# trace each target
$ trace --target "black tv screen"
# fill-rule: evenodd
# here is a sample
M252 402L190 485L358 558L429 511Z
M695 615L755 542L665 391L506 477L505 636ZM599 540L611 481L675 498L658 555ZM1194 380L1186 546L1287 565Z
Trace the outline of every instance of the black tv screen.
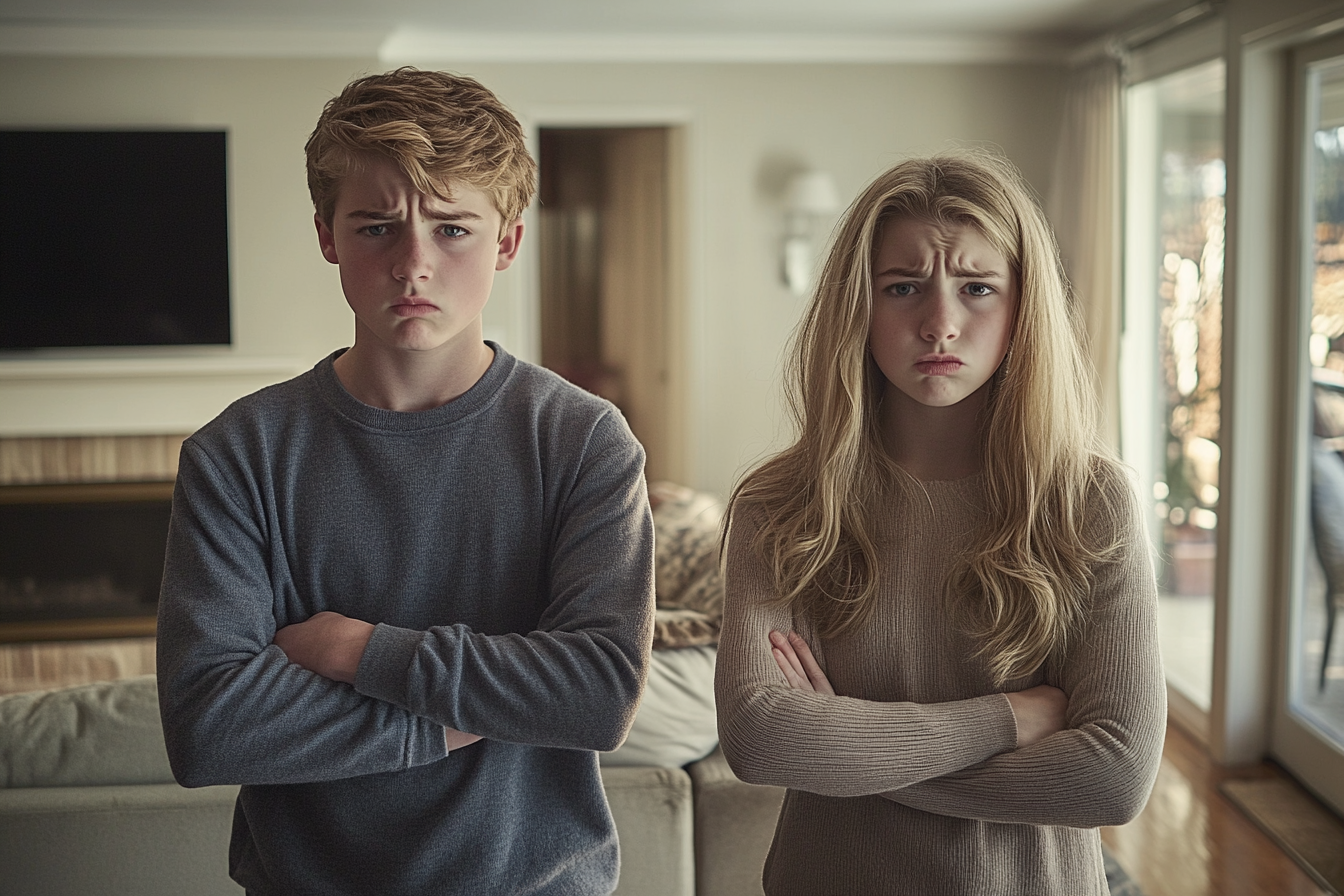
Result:
M226 159L226 134L222 131L148 131L0 130L0 349L173 345L222 345L230 342Z

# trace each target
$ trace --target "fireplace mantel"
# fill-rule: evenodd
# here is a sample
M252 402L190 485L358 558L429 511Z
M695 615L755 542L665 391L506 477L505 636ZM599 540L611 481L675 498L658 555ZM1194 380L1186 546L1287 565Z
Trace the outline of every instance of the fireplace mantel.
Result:
M102 505L121 502L169 504L183 435L151 436L124 436L13 438L0 439L0 504L42 507L47 504ZM154 635L155 621L151 612L137 615L111 615L45 620L0 620L0 643L54 640L69 641Z
M297 375L310 366L297 358L241 357L227 350L209 350L189 355L156 353L145 349L129 355L88 355L69 351L0 357L0 403L6 410L0 418L0 437L62 436L73 438L92 435L147 434L193 431L207 422L238 398Z

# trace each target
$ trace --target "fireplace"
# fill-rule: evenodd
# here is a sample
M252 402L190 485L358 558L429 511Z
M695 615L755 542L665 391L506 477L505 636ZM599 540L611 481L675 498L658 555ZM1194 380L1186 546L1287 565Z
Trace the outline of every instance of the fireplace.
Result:
M72 640L153 635L171 501L172 481L151 482L111 482L0 486L0 641Z

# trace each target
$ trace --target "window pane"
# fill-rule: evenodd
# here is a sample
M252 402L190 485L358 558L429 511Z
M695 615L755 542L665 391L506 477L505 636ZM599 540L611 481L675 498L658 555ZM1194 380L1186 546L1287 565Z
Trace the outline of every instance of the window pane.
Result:
M1306 553L1302 593L1296 595L1290 634L1290 706L1344 748L1344 648L1340 644L1335 621L1344 592L1344 319L1344 67L1335 64L1318 70L1314 96L1312 146L1308 147L1306 198L1311 224L1306 236L1312 241L1306 286L1310 291L1311 312L1307 348L1311 363L1311 544Z

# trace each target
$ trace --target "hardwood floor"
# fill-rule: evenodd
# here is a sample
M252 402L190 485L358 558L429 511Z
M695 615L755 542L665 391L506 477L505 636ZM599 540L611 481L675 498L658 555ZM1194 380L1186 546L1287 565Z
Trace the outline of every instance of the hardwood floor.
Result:
M1204 749L1177 726L1169 724L1161 769L1151 799L1140 817L1126 826L1102 829L1102 838L1147 896L1327 896L1325 891L1217 790L1219 782L1228 778L1259 778L1285 775L1277 766L1266 763L1251 767L1224 769L1213 764Z

